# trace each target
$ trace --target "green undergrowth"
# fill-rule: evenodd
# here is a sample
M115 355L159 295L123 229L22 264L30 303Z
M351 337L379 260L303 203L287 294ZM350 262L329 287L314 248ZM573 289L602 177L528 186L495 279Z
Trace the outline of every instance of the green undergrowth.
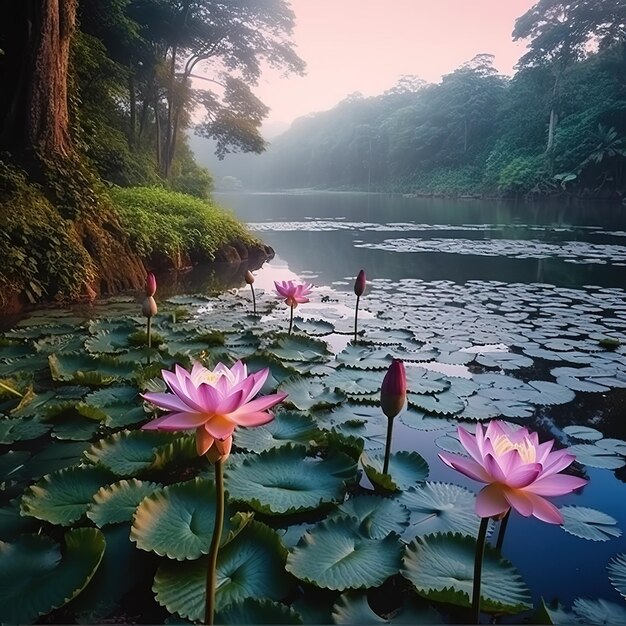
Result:
M119 212L122 223L131 240L131 244L145 259L164 254L177 266L182 258L188 255L192 261L208 261L215 260L217 252L226 245L258 246L259 242L249 234L243 225L234 217L212 202L157 187L133 187L131 188L113 188L110 193Z

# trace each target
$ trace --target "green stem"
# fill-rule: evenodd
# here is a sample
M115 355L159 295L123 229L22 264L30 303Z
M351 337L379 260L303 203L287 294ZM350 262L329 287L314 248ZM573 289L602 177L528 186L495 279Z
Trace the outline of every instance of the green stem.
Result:
M355 311L354 328L354 342L356 345L357 341L357 331L358 315L358 311L360 296L357 296Z
M151 332L152 320L151 316L147 316L147 345L149 350L151 349L152 341ZM150 365L150 355L148 352L147 359L147 364Z
M257 312L256 307L256 303L255 292L254 288L252 284L250 284L251 292L252 292L253 306L253 313L256 314Z
M496 544L496 550L501 551L508 522L511 512L510 508L503 518L500 523L499 531Z
M216 503L214 529L208 557L208 563L206 583L206 593L205 616L204 623L210 626L214 624L215 597L217 573L217 563L218 551L222 533L224 513L224 488L222 458L216 460L215 467Z
M393 418L388 418L388 423L386 440L384 461L383 468L383 474L387 474L389 465L392 438L393 424Z
M290 322L289 326L288 335L290 335L292 331L293 324L294 308L292 305L290 308Z
M4 384L5 383L0 382L0 388L1 388L21 398L23 398L23 394L22 394L8 385Z
M472 607L472 618L470 623L475 624L479 624L480 608L481 578L485 544L489 518L486 517L481 519L477 540L476 547L473 584Z

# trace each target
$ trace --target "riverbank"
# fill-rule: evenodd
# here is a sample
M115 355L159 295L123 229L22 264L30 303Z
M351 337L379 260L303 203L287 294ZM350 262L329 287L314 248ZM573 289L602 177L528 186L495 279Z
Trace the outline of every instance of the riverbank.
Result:
M0 257L4 260L0 270L0 307L4 313L19 311L30 305L78 302L141 288L147 271L186 270L196 265L215 262L240 264L248 260L257 267L273 255L273 250L251 235L240 221L213 202L156 187L106 188L86 170L75 170L61 179L52 175L42 184L32 182L32 178L17 168L0 162Z

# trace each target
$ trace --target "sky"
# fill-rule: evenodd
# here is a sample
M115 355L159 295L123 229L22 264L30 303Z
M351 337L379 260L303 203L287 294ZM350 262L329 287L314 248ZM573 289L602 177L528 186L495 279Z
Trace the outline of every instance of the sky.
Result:
M265 133L271 136L285 130L294 119L308 113L330 109L348 95L357 91L366 96L377 95L392 87L403 74L416 75L429 82L438 82L442 75L449 73L479 53L495 54L495 66L501 73L511 75L515 64L526 48L524 42L512 42L511 35L515 19L535 4L537 0L289 0L296 17L296 25L293 36L299 54L307 64L307 74L303 77L291 76L285 79L279 72L265 71L254 92L271 110L264 127Z

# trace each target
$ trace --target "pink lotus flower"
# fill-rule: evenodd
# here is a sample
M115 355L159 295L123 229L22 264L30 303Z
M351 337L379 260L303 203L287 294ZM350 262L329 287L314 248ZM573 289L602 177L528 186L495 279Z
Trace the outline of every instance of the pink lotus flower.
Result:
M310 295L314 285L306 283L297 284L293 281L285 281L279 282L275 281L275 285L276 291L280 296L285 298L285 303L292 308L296 308L298 304L307 303L310 301L306 296Z
M405 367L403 361L394 358L382 382L381 389L381 407L384 413L388 418L392 419L398 415L402 410L406 402L407 386Z
M514 429L507 423L499 421L491 421L483 432L483 426L477 423L475 437L459 426L458 433L462 445L469 454L471 459L449 454L438 454L443 462L472 479L488 484L479 492L476 504L476 513L481 517L495 517L506 513L512 507L525 517L532 516L549 523L562 524L564 519L558 509L542 496L555 496L567 494L585 485L588 481L584 479L557 473L569 466L576 458L565 450L552 451L554 441L550 440L540 444L536 433L530 433L526 428Z
M246 365L238 360L231 369L220 363L213 370L209 370L198 363L194 363L191 373L176 364L174 373L163 369L162 376L172 393L146 393L141 396L159 408L171 411L167 415L155 419L143 426L143 429L174 431L195 429L197 453L204 456L215 444L215 449L211 453L214 458L216 450L223 459L228 456L232 442L232 434L237 426L258 426L271 421L274 416L266 411L281 401L288 395L282 392L252 400L264 385L269 373L269 368L248 375Z
M157 287L156 276L151 272L147 274L145 285L145 291L146 297L152 297L155 295Z
M362 268L358 274L354 286L354 292L357 297L362 296L365 290L366 284L366 276L365 272Z

